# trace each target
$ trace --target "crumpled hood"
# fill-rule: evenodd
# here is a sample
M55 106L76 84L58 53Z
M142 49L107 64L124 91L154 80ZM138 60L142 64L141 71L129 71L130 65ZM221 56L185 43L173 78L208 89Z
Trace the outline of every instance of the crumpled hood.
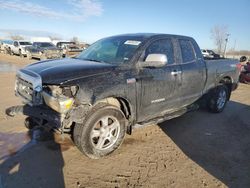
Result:
M69 81L76 80L82 78L101 74L105 74L111 71L116 66L105 63L102 63L71 58L66 58L62 59L42 61L27 66L23 69L34 72L40 75L42 79L42 83L51 84L60 84Z

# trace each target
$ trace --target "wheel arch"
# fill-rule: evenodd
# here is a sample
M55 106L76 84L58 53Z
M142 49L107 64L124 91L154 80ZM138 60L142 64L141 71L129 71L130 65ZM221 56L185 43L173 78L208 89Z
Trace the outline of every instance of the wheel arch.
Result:
M135 120L135 115L134 110L130 102L126 98L122 97L106 97L108 98L101 99L94 103L93 107L101 103L106 103L115 106L121 110L125 117L128 121L126 133L130 135L132 134L132 126Z
M94 106L100 103L106 103L117 107L124 113L125 117L129 120L133 117L132 108L132 106L130 102L126 99L122 97L107 97L103 99L98 100L92 105Z
M221 84L225 85L228 89L228 100L230 99L233 83L233 79L231 77L227 76L226 76L222 78L221 78L219 82L219 84Z

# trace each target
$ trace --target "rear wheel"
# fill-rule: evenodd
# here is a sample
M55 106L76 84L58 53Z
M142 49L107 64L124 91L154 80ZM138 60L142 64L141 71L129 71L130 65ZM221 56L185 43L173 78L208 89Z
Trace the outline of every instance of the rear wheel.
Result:
M208 100L208 107L211 112L216 113L222 112L224 109L228 100L229 92L228 88L224 85L221 85L219 86L211 92L210 96Z
M126 127L126 120L121 110L116 107L106 104L98 105L92 109L85 119L84 124L75 124L73 135L76 146L86 155L91 158L96 159L107 155L111 153L119 147L124 139Z

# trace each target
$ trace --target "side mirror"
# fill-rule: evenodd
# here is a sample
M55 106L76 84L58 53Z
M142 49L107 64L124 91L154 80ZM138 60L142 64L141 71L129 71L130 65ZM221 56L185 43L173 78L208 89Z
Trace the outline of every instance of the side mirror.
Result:
M149 54L146 58L145 62L139 62L139 66L143 68L159 68L164 66L167 65L168 62L167 57L165 54Z

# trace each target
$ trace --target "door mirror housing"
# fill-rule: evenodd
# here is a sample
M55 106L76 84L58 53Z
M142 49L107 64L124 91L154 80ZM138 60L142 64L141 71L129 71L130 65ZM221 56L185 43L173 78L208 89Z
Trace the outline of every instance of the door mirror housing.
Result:
M159 68L164 66L167 65L168 59L167 61L167 56L164 54L150 54L145 58L147 59L143 62L139 62L139 66L143 68Z

